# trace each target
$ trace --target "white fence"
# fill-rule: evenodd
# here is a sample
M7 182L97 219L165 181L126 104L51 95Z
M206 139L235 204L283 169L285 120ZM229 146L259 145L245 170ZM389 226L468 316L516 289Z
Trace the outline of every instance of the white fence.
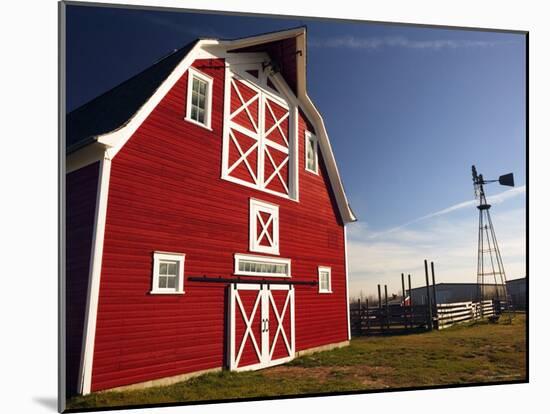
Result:
M455 324L473 321L482 318L493 316L495 312L492 300L486 300L481 302L463 302L443 304L438 304L437 309L438 329L443 329L451 326Z

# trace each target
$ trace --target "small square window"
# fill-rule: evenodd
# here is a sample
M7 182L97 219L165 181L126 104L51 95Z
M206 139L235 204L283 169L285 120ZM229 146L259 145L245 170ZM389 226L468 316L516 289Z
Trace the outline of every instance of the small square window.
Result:
M308 131L306 131L305 136L305 169L310 172L318 174L318 142L317 137Z
M331 282L331 268L329 267L321 267L321 265L318 269L319 285L319 293L332 293Z
M188 69L189 76L187 96L187 101L186 120L204 127L211 129L212 90L213 79L209 76L204 74L193 68Z
M180 294L184 293L183 288L184 262L185 256L184 254L172 253L154 252L153 259L153 276L152 289L150 293L155 294Z

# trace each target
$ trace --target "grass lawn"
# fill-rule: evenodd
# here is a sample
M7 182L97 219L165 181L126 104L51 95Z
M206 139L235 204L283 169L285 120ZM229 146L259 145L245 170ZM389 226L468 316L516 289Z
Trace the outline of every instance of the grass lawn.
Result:
M238 373L224 371L219 373L209 374L169 386L122 392L101 392L82 397L76 397L68 401L68 409L207 400L211 400L335 392L428 386L450 384L526 380L526 334L524 314L517 314L510 325L504 322L496 324L481 322L449 328L442 331L398 336L370 337L353 338L349 347L314 354L298 358L287 364L258 371Z

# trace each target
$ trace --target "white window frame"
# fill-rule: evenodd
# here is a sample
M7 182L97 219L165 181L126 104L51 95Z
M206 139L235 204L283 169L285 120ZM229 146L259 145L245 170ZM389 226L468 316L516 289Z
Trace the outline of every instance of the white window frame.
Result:
M187 99L185 120L199 126L207 129L211 131L212 100L213 78L210 76L203 73L192 67L191 66L188 70ZM206 92L205 113L205 123L199 122L191 118L192 87L194 77L202 81L206 82L207 86Z
M305 170L314 174L318 175L319 166L318 159L318 139L314 134L309 131L305 131L305 139L304 143L305 143L304 149L305 165ZM308 141L313 141L314 145L315 168L316 169L312 169L308 168Z
M153 253L153 273L151 294L184 294L184 270L185 254L180 253L156 252ZM177 286L174 288L159 288L159 273L161 261L174 261L178 262L178 275Z
M271 80L279 90L279 94L267 86L267 75L261 64L257 63L258 59L264 59L268 56L263 54L258 55L250 53L250 65L245 65L248 59L241 57L227 57L226 62L224 102L224 122L221 179L294 201L299 202L299 170L298 163L299 159L298 118L298 103L288 85L275 76L271 76ZM231 84L233 77L264 96L259 103L261 109L266 97L289 110L288 151L288 171L289 175L288 194L266 188L263 181L264 177L263 146L267 145L277 148L277 143L266 143L270 139L258 139L262 146L258 151L259 155L257 174L257 182L253 183L230 175L229 171L230 119ZM245 71L251 69L258 70L259 78L254 77ZM264 113L260 109L259 124L263 126L264 118Z
M252 252L265 253L279 255L279 207L280 206L252 198L250 199L249 218L249 250ZM264 212L269 214L273 217L272 221L273 235L273 242L272 246L268 246L260 245L257 236L257 222L256 218L259 212Z
M244 254L234 254L234 275L243 276L273 277L291 278L291 259L287 258L272 257L256 255ZM239 270L239 262L242 260L267 263L272 264L283 264L287 265L288 272L286 274L278 273L273 273L251 272L243 271Z
M323 266L319 266L318 269L318 275L319 293L325 293L329 294L334 292L332 290L331 275L331 267ZM328 290L322 289L321 286L321 272L327 272L328 274Z

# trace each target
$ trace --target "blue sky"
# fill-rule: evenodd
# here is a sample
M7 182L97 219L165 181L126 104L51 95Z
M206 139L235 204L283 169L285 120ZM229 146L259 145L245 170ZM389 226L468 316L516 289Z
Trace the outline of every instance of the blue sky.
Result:
M412 274L414 286L422 283L424 258L435 260L438 281L475 281L477 211L474 207L470 168L473 163L488 179L513 170L516 181L516 189L491 185L486 192L493 197L493 219L509 279L525 276L525 174L526 168L525 133L525 37L520 34L440 29L397 25L301 19L281 19L69 6L67 13L67 109L73 109L150 65L164 55L198 37L234 38L305 25L308 31L308 92L323 115L349 200L360 221L349 228L349 254L351 278L351 295L373 293L377 283L387 283L390 290L397 293L401 272Z

